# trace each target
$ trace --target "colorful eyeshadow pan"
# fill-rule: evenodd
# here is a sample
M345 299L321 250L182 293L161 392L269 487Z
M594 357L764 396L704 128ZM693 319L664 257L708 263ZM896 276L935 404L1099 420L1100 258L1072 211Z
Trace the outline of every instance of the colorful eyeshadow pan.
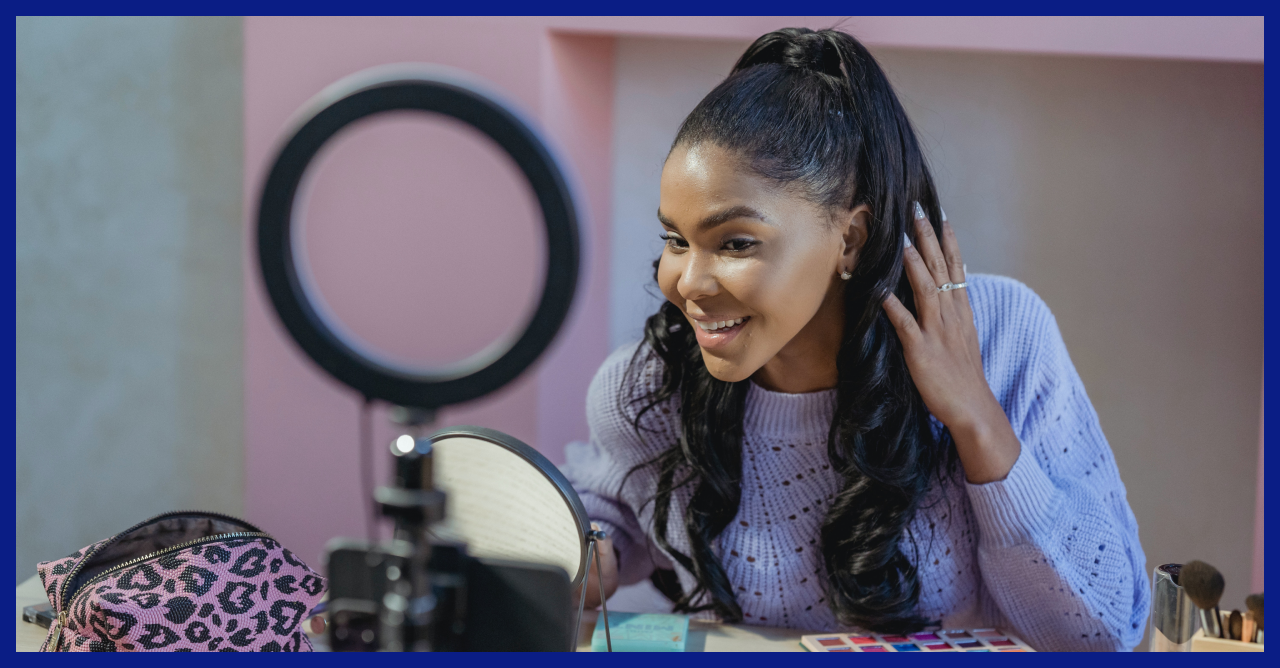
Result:
M807 650L817 652L925 652L985 652L1008 651L1031 652L1036 651L997 627L980 629L934 629L904 634L885 635L863 631L853 634L836 632L828 635L805 635L800 644Z

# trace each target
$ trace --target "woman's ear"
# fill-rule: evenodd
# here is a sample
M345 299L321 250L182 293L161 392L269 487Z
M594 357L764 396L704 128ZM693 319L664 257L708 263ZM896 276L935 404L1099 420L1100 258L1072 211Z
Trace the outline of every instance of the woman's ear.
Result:
M862 204L852 209L841 211L836 219L837 227L841 233L843 245L840 267L840 272L852 272L858 261L862 249L867 240L870 209L868 205Z

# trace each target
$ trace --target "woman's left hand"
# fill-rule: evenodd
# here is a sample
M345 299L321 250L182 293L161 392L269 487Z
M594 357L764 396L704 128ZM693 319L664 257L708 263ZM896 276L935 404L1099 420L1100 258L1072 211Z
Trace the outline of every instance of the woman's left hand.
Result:
M944 216L941 245L922 209L916 206L916 244L906 248L904 254L905 271L913 288L918 316L914 316L892 293L882 304L902 342L909 372L929 411L950 430L969 483L983 483L1003 479L1017 460L1021 445L985 378L973 315L965 287L944 291L938 288L949 283L959 284L965 282L965 269L952 228Z

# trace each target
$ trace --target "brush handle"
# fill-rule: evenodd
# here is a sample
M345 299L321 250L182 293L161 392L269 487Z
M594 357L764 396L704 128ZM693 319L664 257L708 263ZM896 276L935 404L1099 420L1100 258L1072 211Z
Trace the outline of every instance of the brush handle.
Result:
M1199 609L1202 629L1203 628L1205 637L1222 638L1222 627L1220 615L1216 606L1212 609Z

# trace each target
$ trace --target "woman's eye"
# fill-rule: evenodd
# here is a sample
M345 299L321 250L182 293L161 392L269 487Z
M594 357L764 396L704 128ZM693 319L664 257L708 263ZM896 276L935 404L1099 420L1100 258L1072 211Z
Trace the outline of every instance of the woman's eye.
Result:
M728 250L737 252L746 250L757 244L758 242L752 239L740 238L736 238L725 241L725 248Z
M686 241L679 237L665 233L661 233L660 237L666 244L668 247L677 248L682 248L687 245Z

